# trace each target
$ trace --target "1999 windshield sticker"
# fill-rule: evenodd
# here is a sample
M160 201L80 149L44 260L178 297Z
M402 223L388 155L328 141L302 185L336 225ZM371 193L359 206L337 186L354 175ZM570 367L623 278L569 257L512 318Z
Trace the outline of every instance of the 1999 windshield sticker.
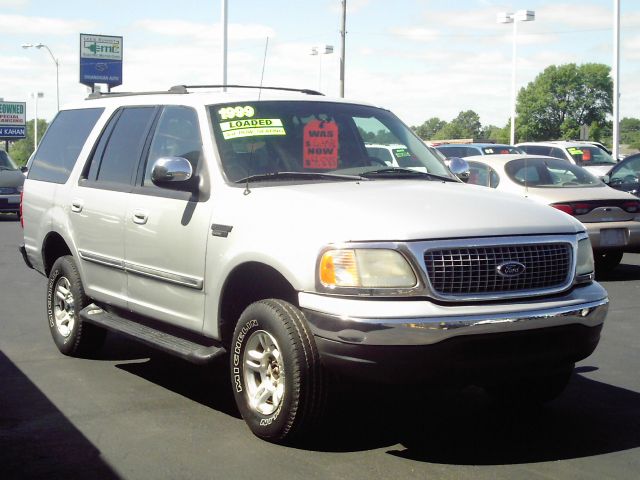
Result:
M220 128L225 140L244 137L259 136L287 135L280 119L246 119L244 120L235 120L227 122L220 122Z
M222 120L230 120L236 118L249 118L255 116L255 109L251 106L236 106L234 107L224 107L218 110L218 114Z

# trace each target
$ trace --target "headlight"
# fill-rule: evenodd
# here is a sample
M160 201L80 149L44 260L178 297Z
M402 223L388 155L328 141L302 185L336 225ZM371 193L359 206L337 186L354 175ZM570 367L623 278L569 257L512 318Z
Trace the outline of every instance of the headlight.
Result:
M578 242L576 269L576 283L583 283L592 281L594 276L594 260L592 248L589 238L588 237L578 240Z
M398 251L383 249L338 249L325 252L322 257L319 264L319 276L321 284L329 288L337 287L368 288L405 288L414 287L417 282L415 274L406 259Z

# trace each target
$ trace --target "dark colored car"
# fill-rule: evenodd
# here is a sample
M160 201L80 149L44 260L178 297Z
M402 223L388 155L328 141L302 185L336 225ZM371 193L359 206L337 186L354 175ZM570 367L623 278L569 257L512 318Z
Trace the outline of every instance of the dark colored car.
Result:
M640 197L640 153L638 153L627 157L611 169L607 176L608 176L607 182L610 187L628 192Z
M0 213L8 213L19 214L20 204L20 196L25 178L23 173L20 171L11 158L5 151L0 150Z

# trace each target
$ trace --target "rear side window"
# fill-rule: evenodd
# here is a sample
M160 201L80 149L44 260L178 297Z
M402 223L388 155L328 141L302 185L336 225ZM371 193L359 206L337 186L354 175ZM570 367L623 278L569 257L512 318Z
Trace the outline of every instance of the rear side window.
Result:
M28 175L29 179L62 184L66 182L89 135L102 113L104 108L93 108L89 109L67 110L59 112L48 129L33 159Z
M156 107L128 107L121 110L118 115L112 118L102 134L91 160L88 175L88 180L100 183L118 185L132 185L134 174L138 165L151 124L157 111Z
M550 155L551 149L552 151L551 147L546 146L532 145L522 145L518 147L523 150L528 154L541 155Z

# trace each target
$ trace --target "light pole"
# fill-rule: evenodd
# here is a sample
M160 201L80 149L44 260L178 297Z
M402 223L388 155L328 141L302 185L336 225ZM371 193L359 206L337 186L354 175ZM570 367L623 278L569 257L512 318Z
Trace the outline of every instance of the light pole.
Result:
M515 127L516 105L516 57L517 35L517 22L535 21L535 12L530 10L520 10L514 13L503 12L497 14L497 19L498 23L513 23L512 58L512 91L511 114L510 137L510 144L515 145Z
M55 65L56 69L56 91L57 107L57 111L59 111L59 61L56 59L51 50L47 45L41 43L35 44L26 43L21 45L23 49L34 48L40 49L45 48L49 54Z
M614 24L613 43L614 45L612 74L613 78L613 110L612 155L615 161L618 161L619 149L619 102L620 98L619 87L619 79L620 69L619 65L620 53L620 0L614 0Z
M38 98L41 98L45 95L41 92L39 92L35 93L35 92L31 94L31 97L35 99L35 103L34 126L34 152L37 148L38 141Z
M331 45L325 45L320 47L312 47L310 55L314 56L316 54L319 58L319 91L322 91L322 78L321 80L322 74L322 55L328 54L332 54L335 48Z

